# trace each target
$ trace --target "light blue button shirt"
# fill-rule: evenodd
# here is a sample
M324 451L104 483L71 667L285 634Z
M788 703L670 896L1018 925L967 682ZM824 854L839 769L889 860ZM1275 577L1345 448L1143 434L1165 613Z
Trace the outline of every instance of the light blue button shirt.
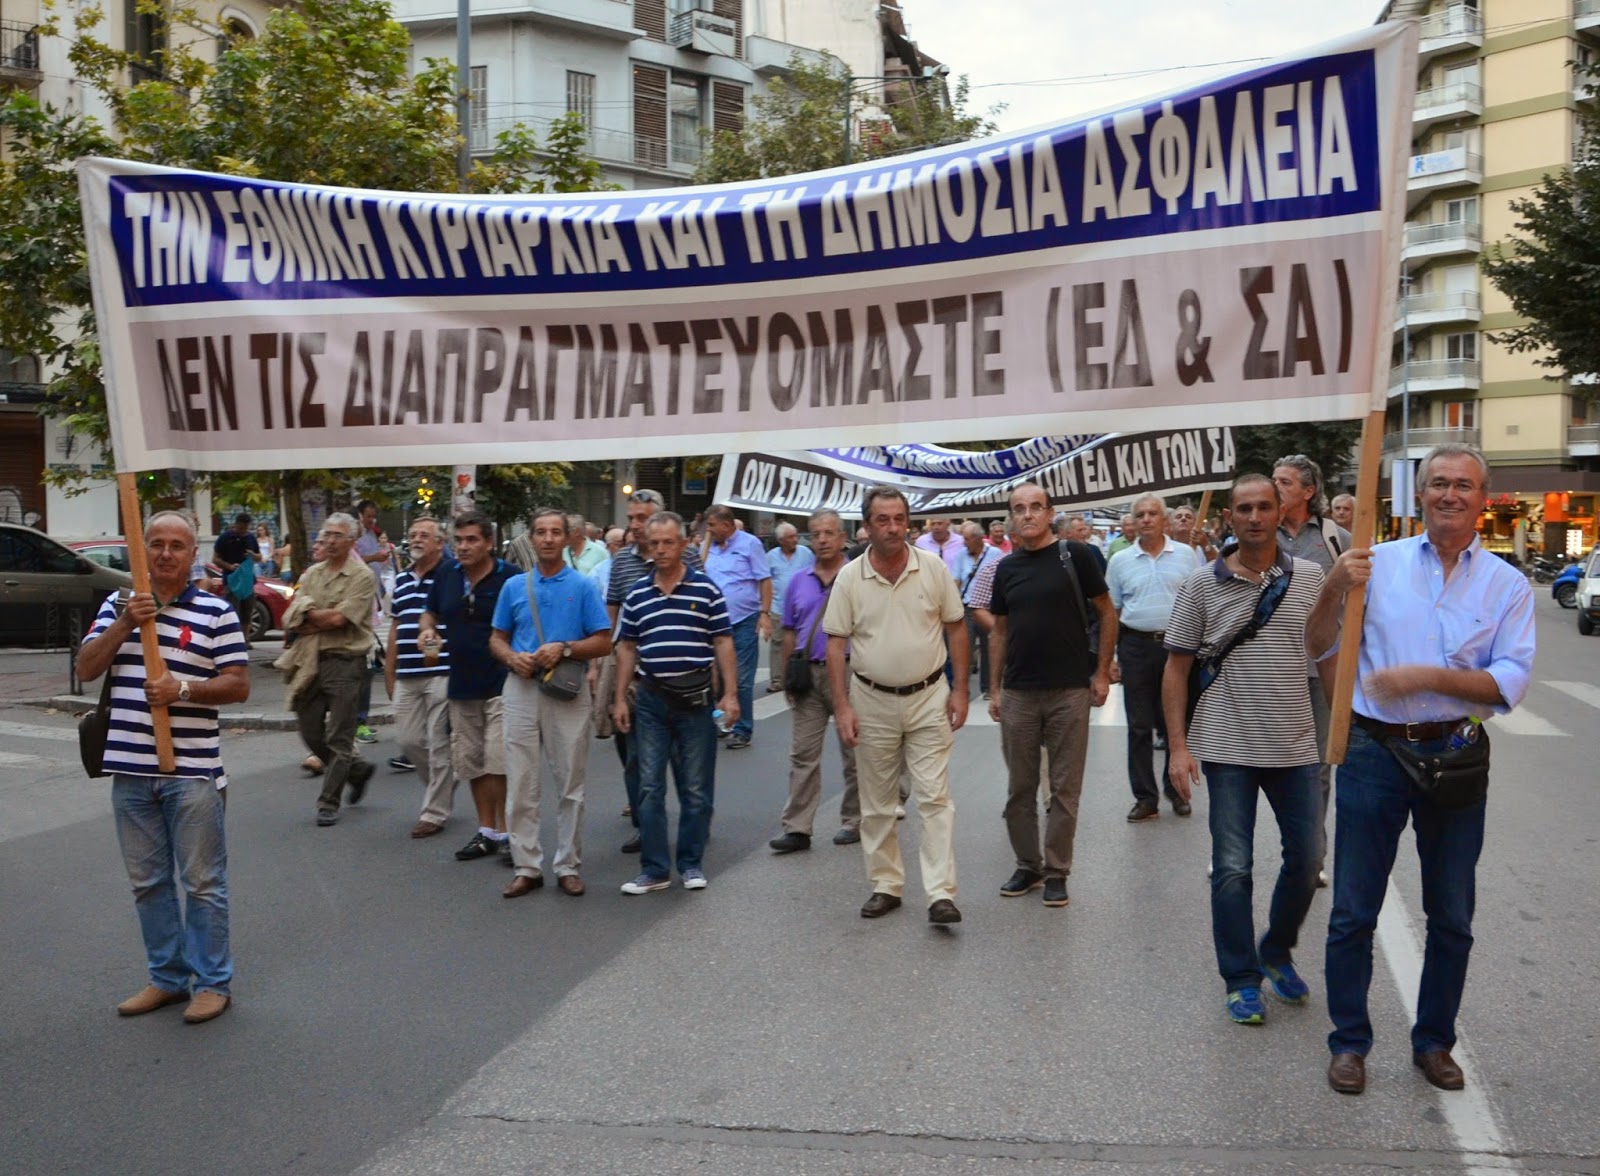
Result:
M761 541L746 531L735 530L725 543L712 542L707 551L704 569L725 597L730 624L736 624L760 610L759 582L772 576Z
M1200 566L1199 557L1193 548L1165 536L1163 549L1152 557L1138 542L1117 552L1109 561L1106 578L1114 607L1119 610L1119 622L1122 626L1147 632L1163 632L1166 628L1178 590L1185 578Z
M1524 698L1531 680L1535 649L1534 598L1527 579L1505 561L1483 549L1477 537L1459 557L1456 568L1447 581L1437 551L1424 535L1379 544L1373 548L1372 575L1368 586L1353 707L1356 712L1387 723L1429 722L1508 712ZM1375 670L1407 665L1489 671L1507 705L1488 706L1434 693L1420 693L1382 704L1366 697L1360 681Z
M788 582L797 574L814 566L815 556L811 550L803 545L797 545L793 555L786 555L780 546L774 546L765 553L772 580L772 600L770 612L781 616Z

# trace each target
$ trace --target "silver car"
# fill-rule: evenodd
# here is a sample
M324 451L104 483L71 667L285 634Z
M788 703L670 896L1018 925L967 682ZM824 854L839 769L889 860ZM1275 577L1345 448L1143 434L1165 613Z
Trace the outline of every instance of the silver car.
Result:
M104 599L118 588L132 586L129 573L105 567L73 551L31 527L10 523L0 523L0 644L63 645L77 641L87 629Z

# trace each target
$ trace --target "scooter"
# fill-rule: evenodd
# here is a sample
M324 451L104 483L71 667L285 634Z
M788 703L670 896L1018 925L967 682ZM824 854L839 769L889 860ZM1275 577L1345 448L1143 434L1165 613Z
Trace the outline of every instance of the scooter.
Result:
M1532 577L1536 583L1549 583L1556 579L1569 566L1576 566L1569 563L1566 557L1551 557L1540 555L1534 555L1531 561Z

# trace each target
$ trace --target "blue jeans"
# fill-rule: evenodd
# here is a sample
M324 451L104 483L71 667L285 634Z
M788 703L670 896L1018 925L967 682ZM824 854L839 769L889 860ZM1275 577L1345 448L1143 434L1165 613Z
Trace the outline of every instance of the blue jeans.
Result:
M717 742L716 727L709 708L692 711L673 710L653 691L642 686L638 691L631 744L639 775L639 802L636 810L641 838L641 872L656 878L670 877L666 788L667 772L670 764L680 806L676 862L680 876L686 869L700 869L713 815Z
M117 835L132 888L147 955L151 984L168 992L208 991L229 995L233 968L230 949L223 797L212 780L118 775L113 776L113 806ZM180 882L185 896L182 910L176 892Z
M759 611L732 625L732 635L737 661L737 693L741 716L732 728L733 734L748 740L753 736L753 690L760 645L758 630Z
M1228 992L1262 985L1262 965L1279 966L1292 962L1292 951L1316 890L1317 825L1320 811L1317 764L1269 768L1205 762L1203 767L1210 795L1208 808L1213 847L1211 894L1213 934L1219 969ZM1253 855L1259 792L1264 793L1278 821L1283 860L1270 904L1267 931L1258 944L1253 929Z
M1455 1022L1463 992L1472 940L1471 925L1475 901L1475 870L1484 837L1486 802L1460 810L1440 810L1414 797L1409 781L1388 751L1363 728L1352 725L1346 758L1336 777L1333 900L1326 949L1326 980L1330 1015L1334 1028L1328 1039L1331 1052L1367 1053L1374 1039L1366 1002L1372 974L1373 936L1402 833L1408 821L1413 825L1419 858L1426 939L1412 1044L1414 1053L1453 1049L1456 1040ZM1435 751L1445 746L1443 740L1416 744L1420 751Z

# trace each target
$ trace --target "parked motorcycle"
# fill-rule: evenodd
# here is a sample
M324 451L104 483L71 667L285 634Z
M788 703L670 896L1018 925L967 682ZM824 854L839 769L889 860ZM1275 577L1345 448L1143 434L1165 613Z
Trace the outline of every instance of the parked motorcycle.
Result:
M1534 555L1531 562L1531 574L1536 583L1551 583L1569 567L1577 565L1571 563L1569 556L1553 557L1541 555Z

